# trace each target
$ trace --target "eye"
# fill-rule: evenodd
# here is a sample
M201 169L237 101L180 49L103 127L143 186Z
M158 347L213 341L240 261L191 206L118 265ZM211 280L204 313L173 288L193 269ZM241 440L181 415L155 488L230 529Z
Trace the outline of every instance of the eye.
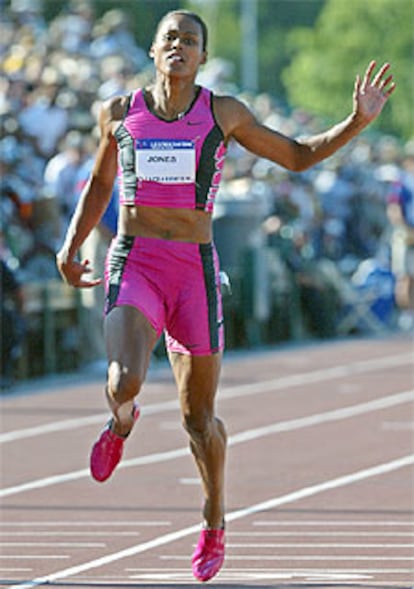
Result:
M170 42L174 41L177 37L178 36L173 33L167 33L162 37L164 41Z
M193 38L189 37L183 39L183 43L189 46L191 46L196 45L197 41Z

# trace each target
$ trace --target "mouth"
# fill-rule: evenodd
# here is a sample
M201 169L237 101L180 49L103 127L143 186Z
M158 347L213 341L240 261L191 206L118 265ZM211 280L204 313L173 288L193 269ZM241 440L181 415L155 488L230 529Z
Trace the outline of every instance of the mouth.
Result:
M167 60L171 63L183 63L184 61L184 60L180 54L176 53L173 53L167 56Z

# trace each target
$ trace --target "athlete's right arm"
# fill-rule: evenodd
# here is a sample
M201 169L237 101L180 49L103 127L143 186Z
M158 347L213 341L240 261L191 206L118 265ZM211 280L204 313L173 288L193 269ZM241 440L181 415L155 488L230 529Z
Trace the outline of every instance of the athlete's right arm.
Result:
M99 116L100 140L94 165L89 179L80 197L68 228L63 245L56 257L57 265L59 271L65 281L73 286L84 287L91 287L101 283L101 279L86 279L83 274L93 271L88 266L88 261L77 262L75 257L80 247L94 227L98 224L110 200L117 169L117 147L113 132L115 127L122 118L123 97L117 97L103 104Z

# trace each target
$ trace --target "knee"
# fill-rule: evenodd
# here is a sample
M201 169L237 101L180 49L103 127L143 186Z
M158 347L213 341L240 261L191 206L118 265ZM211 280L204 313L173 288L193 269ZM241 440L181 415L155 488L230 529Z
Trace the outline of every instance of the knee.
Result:
M108 372L107 391L109 398L118 405L121 405L134 399L134 397L138 394L142 384L142 381L139 376L125 372L119 364L114 363L109 366Z
M208 412L205 413L195 414L188 413L183 416L183 426L189 436L192 443L197 445L209 443L212 439L216 440L225 445L227 441L227 433L223 422L219 418Z
M211 433L213 420L212 416L208 412L197 413L188 412L183 415L182 423L185 430L188 434L191 440L195 442L208 438Z

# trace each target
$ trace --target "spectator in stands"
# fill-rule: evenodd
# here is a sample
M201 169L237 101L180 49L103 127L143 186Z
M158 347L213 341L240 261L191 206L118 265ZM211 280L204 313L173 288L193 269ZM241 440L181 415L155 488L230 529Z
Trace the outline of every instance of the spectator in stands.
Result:
M102 310L104 306L104 290L102 285L94 289L84 289L80 292L84 309L84 321L81 327L82 333L82 340L85 344L84 361L89 362L105 359L105 346L102 317ZM99 275L103 275L106 254L111 241L117 231L119 200L118 187L115 183L112 194L108 205L99 223L91 232L83 244L81 250L82 258L89 260L91 265ZM77 174L75 191L77 202L89 179L94 163L94 157L90 156L83 164Z
M389 183L387 198L388 203L387 208L388 217L393 229L391 237L391 247L392 269L397 279L396 292L396 299L399 306L403 309L414 309L414 194L399 175L397 170L395 170L398 176L394 180Z
M82 133L76 130L71 130L64 138L61 143L61 150L47 162L44 173L44 180L43 195L49 199L54 199L58 205L62 222L62 235L65 232L78 200L78 195L76 191L77 180L80 169L82 168L84 155L83 147L84 141Z
M16 361L20 353L20 348L25 330L23 314L23 292L19 278L15 268L11 263L13 259L9 252L5 251L3 244L0 244L0 331L1 335L0 342L0 390L7 389L13 384L16 366ZM3 237L1 234L0 238L3 242Z
M61 47L67 54L82 55L89 55L90 51L90 45L92 38L92 33L94 17L93 3L89 0L69 0L67 10L62 11L60 15L54 20L50 28L50 36L52 43L56 46Z
M101 60L106 57L111 56L118 56L122 57L124 66L133 71L139 70L148 65L148 59L147 52L137 45L135 39L130 30L127 14L118 9L113 9L106 12L102 17L100 22L93 31L95 38L91 44L91 55L94 59Z
M38 148L41 154L45 157L50 157L55 154L60 140L64 137L69 125L69 116L67 110L57 103L57 99L59 92L59 77L57 72L51 69L44 71L39 88L30 93L28 97L28 103L21 112L18 118L23 131L28 135L36 139Z

